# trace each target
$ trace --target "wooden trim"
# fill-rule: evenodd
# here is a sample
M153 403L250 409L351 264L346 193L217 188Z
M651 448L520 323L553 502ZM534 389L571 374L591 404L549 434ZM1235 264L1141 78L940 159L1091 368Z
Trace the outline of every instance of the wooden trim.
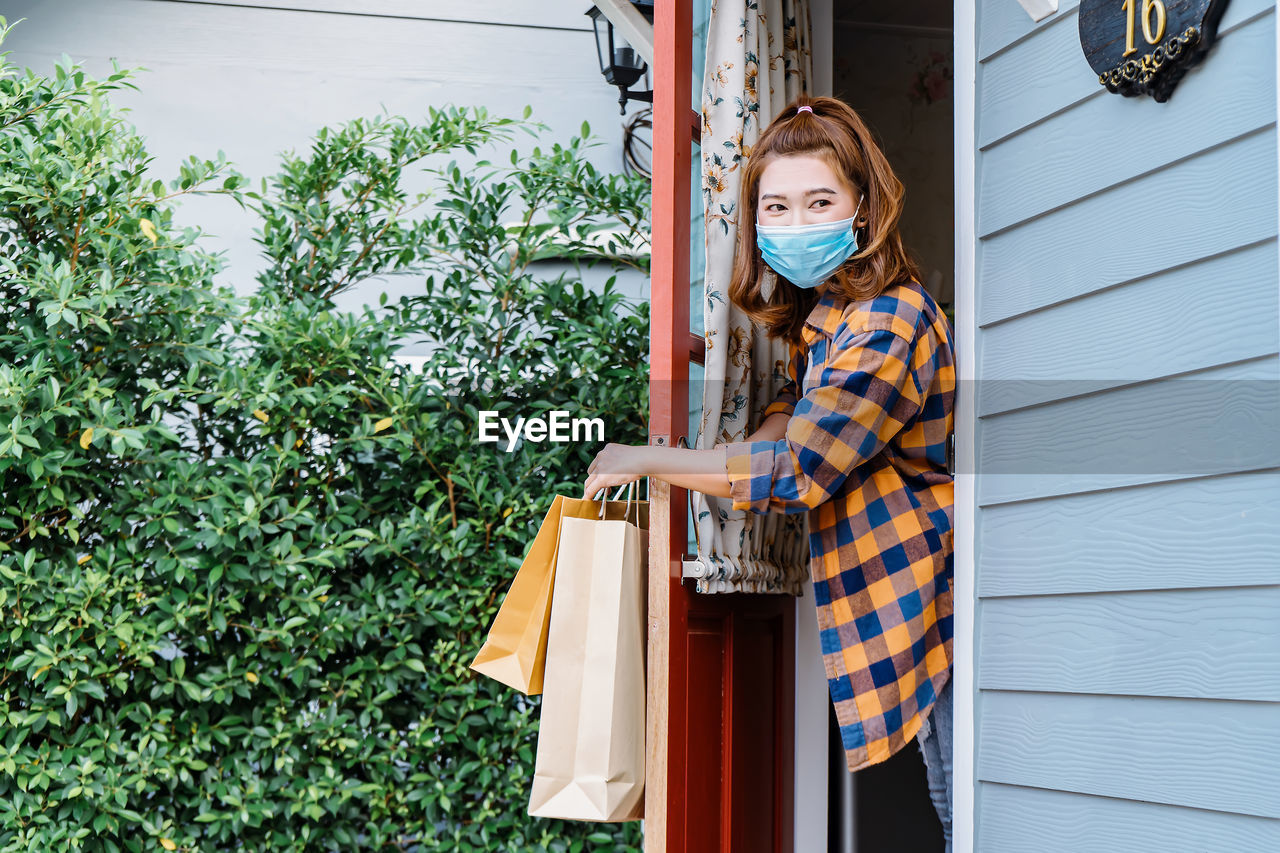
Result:
M690 332L688 341L689 355L690 360L694 363L701 364L705 364L706 341L704 337Z
M956 248L956 321L958 390L956 402L956 463L953 538L954 555L953 782L953 853L972 853L976 848L976 808L975 623L977 606L975 529L976 515L976 400L974 392L977 325L976 284L977 267L976 102L977 53L976 0L956 0L954 7L954 147Z
M668 752L669 746L668 723L669 695L670 597L666 589L670 578L661 570L670 539L669 512L655 512L653 508L661 506L669 507L671 487L664 481L654 478L650 482L650 505L648 599L648 633L646 667L646 760L644 853L663 853L667 850Z
M689 82L692 72L692 0L669 0L655 5L653 138L650 387L650 443L672 446L687 432L688 410L690 183L692 144L687 131ZM687 613L682 601L682 557L686 542L684 491L655 478L651 485L649 585L647 754L645 813L645 853L684 853L684 772L671 773L672 764L681 769L684 756L670 756L671 744L684 744L687 719L670 709L686 707L687 651L683 643L673 649L671 637L685 638Z

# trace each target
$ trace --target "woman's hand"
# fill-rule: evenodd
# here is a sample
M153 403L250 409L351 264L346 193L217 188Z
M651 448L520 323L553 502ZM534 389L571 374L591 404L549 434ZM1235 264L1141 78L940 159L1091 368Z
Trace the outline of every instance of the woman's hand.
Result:
M696 449L610 443L601 450L590 465L583 498L590 499L601 490L623 485L644 477L658 479L679 487L726 498L731 496L731 487L726 468L726 454L723 445L701 450Z
M627 445L615 443L609 443L598 453L588 468L588 477L585 484L583 499L590 499L602 489L608 489L626 484L649 475L645 468L645 453L649 448L642 445Z

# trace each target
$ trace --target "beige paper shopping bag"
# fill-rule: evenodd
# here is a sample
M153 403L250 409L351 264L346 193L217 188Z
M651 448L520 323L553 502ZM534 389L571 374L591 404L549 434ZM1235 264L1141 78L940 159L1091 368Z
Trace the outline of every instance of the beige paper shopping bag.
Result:
M600 502L569 498L557 494L500 607L484 643L469 667L529 695L541 693L543 689L545 655L560 522L565 517L595 517Z
M593 501L598 513L590 517L563 517L561 523L535 767L528 812L532 816L594 821L623 821L643 818L643 789L645 778L645 681L648 501Z

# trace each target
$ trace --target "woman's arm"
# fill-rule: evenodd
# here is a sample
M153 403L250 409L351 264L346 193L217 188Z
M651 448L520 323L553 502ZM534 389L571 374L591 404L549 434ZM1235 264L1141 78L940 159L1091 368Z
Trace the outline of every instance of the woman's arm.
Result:
M785 436L788 423L792 415L782 412L775 412L767 417L761 425L755 432L743 439L745 441L776 441Z
M730 497L730 481L727 474L725 449L723 445L704 450L636 445L608 444L597 456L588 469L588 479L584 488L584 499L590 499L602 489L610 489L643 477L654 477L679 487L723 498ZM757 431L743 441L777 441L785 435L790 415L778 412L770 415Z
M697 449L615 444L610 443L598 453L588 470L588 477L584 489L584 499L593 499L601 489L611 489L643 477L654 477L683 488L721 497L730 497L730 483L727 473L723 445L704 450Z
M760 513L811 510L835 495L847 477L860 465L876 456L889 442L922 413L937 346L935 337L876 327L836 333L834 354L822 368L820 381L809 388L794 408L784 440L724 443L727 470L735 506Z

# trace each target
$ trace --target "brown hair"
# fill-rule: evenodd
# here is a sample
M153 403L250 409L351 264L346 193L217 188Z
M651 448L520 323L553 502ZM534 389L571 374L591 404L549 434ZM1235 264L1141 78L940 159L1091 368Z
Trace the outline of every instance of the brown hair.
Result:
M855 301L874 298L891 284L907 279L920 280L919 269L902 244L898 226L903 207L904 188L864 122L850 106L835 97L798 97L768 126L752 148L743 173L738 212L738 243L729 289L729 299L756 322L764 326L769 335L799 343L801 327L819 297L809 289L800 288L779 275L769 299L764 298L758 285L767 268L756 243L759 184L764 168L775 158L808 153L824 157L835 172L866 197L860 210L867 216L867 225L859 229L859 250L833 275L835 281L827 285L829 291ZM813 112L796 110L801 106L809 106Z

